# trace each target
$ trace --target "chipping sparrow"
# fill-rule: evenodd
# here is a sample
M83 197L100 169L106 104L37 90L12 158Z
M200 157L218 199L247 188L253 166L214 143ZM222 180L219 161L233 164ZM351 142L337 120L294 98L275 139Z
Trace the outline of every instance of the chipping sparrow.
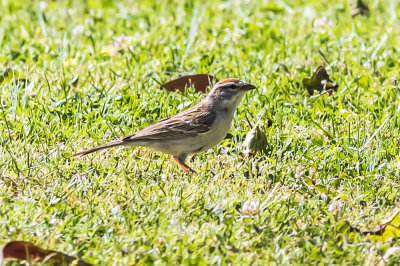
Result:
M188 155L199 153L208 149L219 143L225 136L229 129L235 111L246 91L254 89L256 87L236 78L230 78L220 81L215 84L206 98L194 106L182 112L154 123L140 130L133 134L123 138L95 148L78 152L74 157L81 156L100 150L118 146L141 146L148 147L167 154L171 154L178 165L182 167L184 171L196 173L184 162Z

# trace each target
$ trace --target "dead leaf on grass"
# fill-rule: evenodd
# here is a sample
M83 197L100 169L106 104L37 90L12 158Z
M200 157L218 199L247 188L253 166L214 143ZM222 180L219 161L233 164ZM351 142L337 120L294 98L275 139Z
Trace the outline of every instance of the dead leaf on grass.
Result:
M205 92L207 87L212 87L218 80L215 76L207 74L193 74L195 75L191 75L183 76L181 77L170 81L160 86L163 88L169 91L173 91L178 90L182 92L184 92L185 88L189 88L192 84L196 92Z
M287 66L283 63L279 63L279 68L285 72L290 75L291 74Z
M363 235L368 235L372 236L374 240L381 242L383 242L389 239L392 239L400 237L400 210L391 220L383 225L378 226L378 227L373 230L362 230L356 227L349 225L351 224L347 221L343 221L339 222L340 226L336 226L338 227L340 232L347 232L345 231L355 232L359 233Z
M68 83L68 85L75 87L78 85L79 80L79 76L74 76Z
M328 74L326 70L323 66L319 66L313 74L311 78L303 78L302 82L304 86L308 91L310 95L314 95L314 91L318 91L320 94L322 91L326 91L330 93L330 94L334 94L338 88L338 84L330 79Z
M358 0L355 9L354 8L351 12L351 15L354 17L358 15L366 16L369 15L369 9L367 5L361 0Z
M268 143L267 138L264 132L260 129L258 125L256 125L250 130L246 136L244 143L243 141L244 153L251 155L253 155L259 152L263 153L267 151Z
M66 265L89 266L93 265L78 258L59 252L50 250L46 250L39 247L29 242L25 241L11 241L4 246L0 258L0 265L3 265L3 261L8 258L20 260L26 260L30 261L37 262L49 263L59 265Z
M0 71L0 84L2 84L4 82L11 82L17 84L22 83L27 84L29 80L22 74L18 71L9 67L5 68L7 69L1 70Z

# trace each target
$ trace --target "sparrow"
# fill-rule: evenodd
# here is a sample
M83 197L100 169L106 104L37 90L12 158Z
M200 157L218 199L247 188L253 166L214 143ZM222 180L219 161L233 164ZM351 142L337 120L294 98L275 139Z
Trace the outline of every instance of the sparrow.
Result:
M190 108L177 114L154 123L140 130L133 134L98 147L78 152L73 157L83 156L101 150L119 146L138 146L147 147L157 151L172 155L176 163L186 172L196 173L185 162L186 158L190 155L196 154L207 150L219 143L226 135L230 127L235 112L244 95L247 91L255 89L256 87L237 78L227 78L216 83L208 94L202 101Z

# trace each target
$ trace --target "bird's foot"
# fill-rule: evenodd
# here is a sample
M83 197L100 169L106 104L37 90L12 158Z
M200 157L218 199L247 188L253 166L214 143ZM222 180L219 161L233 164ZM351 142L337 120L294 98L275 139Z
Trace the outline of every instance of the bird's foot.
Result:
M189 173L189 172L193 174L197 173L184 162L184 161L178 159L180 158L173 156L173 158L178 165L187 173Z

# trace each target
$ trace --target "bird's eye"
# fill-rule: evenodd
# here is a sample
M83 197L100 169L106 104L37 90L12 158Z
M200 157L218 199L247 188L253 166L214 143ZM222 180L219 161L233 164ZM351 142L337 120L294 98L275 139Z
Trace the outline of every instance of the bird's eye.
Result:
M234 90L238 87L236 85L231 85L226 88Z

